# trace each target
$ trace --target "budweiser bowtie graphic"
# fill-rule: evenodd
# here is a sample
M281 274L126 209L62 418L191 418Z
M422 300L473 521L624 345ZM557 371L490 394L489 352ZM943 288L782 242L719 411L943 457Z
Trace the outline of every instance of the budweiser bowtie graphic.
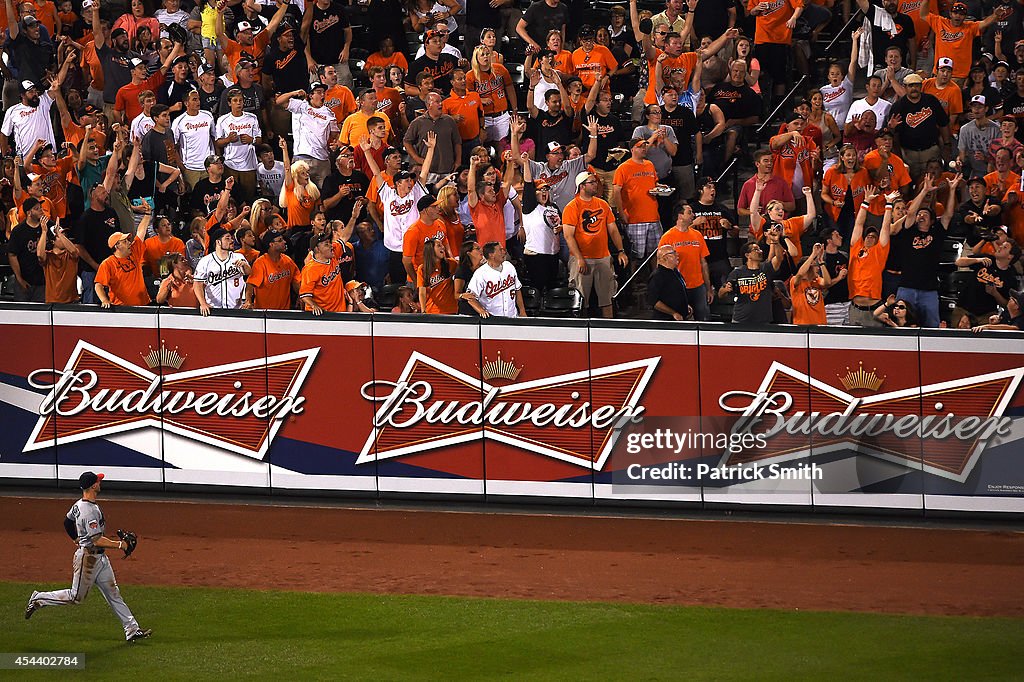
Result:
M159 375L84 341L79 341L63 370L38 369L29 376L30 386L48 391L39 408L40 417L24 449L28 451L145 428L161 428L187 438L261 460L286 417L302 412L305 399L298 394L318 353L318 348L200 369ZM175 350L160 349L144 356L149 366L179 368L184 360Z
M768 460L779 462L803 458L809 454L808 442L815 454L851 450L962 483L966 481L986 445L992 440L1008 434L1012 419L1003 415L1024 377L1024 367L874 395L860 398L777 362L772 365L756 392L734 391L723 394L718 402L725 411L742 416L733 430L767 434L769 447L735 454L724 453L721 463L738 465ZM857 388L870 390L881 385L882 380L861 370L848 376L859 376Z
M642 416L645 408L638 404L661 358L653 358L496 387L477 377L471 376L415 351L396 381L373 381L362 386L363 398L380 404L374 418L374 426L356 462L360 464L433 450L485 438L590 469L601 470L618 436L618 428ZM492 368L494 377L514 377L519 375L499 365ZM489 376L487 364L482 375Z

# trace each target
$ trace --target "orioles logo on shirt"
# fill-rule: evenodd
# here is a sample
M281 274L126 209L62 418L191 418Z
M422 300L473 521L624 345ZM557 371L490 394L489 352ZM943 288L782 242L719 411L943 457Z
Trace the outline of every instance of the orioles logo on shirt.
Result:
M977 273L977 281L982 284L991 285L997 289L1003 289L1005 285L1004 280L996 274L990 273L986 267L981 267Z
M126 273L130 273L136 270L138 266L134 261L129 258L128 259L120 258L116 258L115 261L117 266L122 272Z
M335 267L321 277L320 284L325 287L330 285L331 282L336 278L340 276L340 263L335 262Z
M932 112L931 108L925 108L920 111L907 115L904 121L910 128L915 128L932 116Z
M413 204L411 197L410 199L403 201L396 199L389 204L389 209L392 216L399 216L407 214L411 211Z
M598 220L603 216L603 209L599 209L595 211L589 210L583 210L581 217L581 228L588 234L598 234L598 229L589 229L598 223Z
M98 523L96 520L92 520L88 524L90 528L94 530L98 529Z
M821 300L821 290L817 288L807 288L804 293L807 304L812 307L817 306Z
M493 298L505 291L514 287L516 279L515 275L510 273L508 276L503 279L486 283L484 293L489 298Z
M297 55L297 51L293 50L288 54L281 59L275 60L275 69L279 71L285 68Z
M213 273L209 274L206 281L208 285L214 286L230 279L234 278L238 278L243 276L240 266L236 263L235 263L224 269L219 273Z
M445 281L453 278L454 274L450 275L446 277L440 274L440 272L437 272L428 279L427 285L430 287L434 287L440 284Z
M915 236L912 242L912 248L917 249L923 249L927 248L932 244L933 240L932 235L929 234L921 236Z
M278 281L288 278L292 278L292 272L290 268L289 268L273 273L268 276L268 283L272 284Z
M549 186L558 184L564 180L568 175L568 171L553 173L546 176L542 175L541 178L546 179Z
M768 280L764 273L759 273L754 277L738 278L739 294L748 296L751 302L757 301L762 293L767 289Z
M783 8L786 4L785 0L775 0L770 2L765 3L765 8L761 16L766 16L771 14Z
M834 100L838 99L845 95L847 91L845 87L841 86L831 91L826 93L822 91L823 101L825 104L830 103Z
M951 32L943 28L941 32L941 38L943 42L952 43L960 41L965 35L963 31Z

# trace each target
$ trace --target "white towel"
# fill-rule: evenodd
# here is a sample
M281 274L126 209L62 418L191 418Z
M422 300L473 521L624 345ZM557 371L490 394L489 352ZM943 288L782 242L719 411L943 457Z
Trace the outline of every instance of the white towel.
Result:
M860 39L858 66L865 69L867 76L873 74L875 70L874 57L872 47L872 23L890 36L894 37L897 33L896 26L887 11L875 5L873 14L874 18L872 22L865 16L862 25L862 31Z

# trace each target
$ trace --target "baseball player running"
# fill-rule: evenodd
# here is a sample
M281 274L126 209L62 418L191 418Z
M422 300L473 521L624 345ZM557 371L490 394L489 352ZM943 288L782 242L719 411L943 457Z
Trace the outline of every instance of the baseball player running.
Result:
M124 539L116 541L104 537L105 519L96 501L101 488L100 482L105 475L86 471L78 478L83 497L72 506L64 521L65 531L79 544L72 563L74 568L72 586L68 589L46 592L33 591L25 611L25 618L29 619L36 610L42 607L83 603L94 583L122 623L126 638L129 642L148 637L152 634L152 629L142 629L121 596L109 559L104 552L108 549L124 549L126 557L134 550L136 541L134 534L117 532Z

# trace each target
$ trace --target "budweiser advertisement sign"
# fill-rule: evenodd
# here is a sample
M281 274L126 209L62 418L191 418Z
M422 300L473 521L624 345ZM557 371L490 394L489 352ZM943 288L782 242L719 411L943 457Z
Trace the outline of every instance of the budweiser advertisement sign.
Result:
M483 364L480 376L471 376L423 354L414 351L397 380L374 380L362 386L362 397L378 405L370 434L358 457L357 464L421 453L460 443L481 440L491 440L590 469L601 470L612 451L622 427L642 419L645 408L639 403L661 359L652 358L517 383L493 385L492 381L514 382L522 369L499 357Z
M140 354L147 369L84 341L79 341L63 369L38 369L27 377L31 387L48 391L39 408L39 418L23 450L29 451L141 429L157 428L239 454L262 460L286 417L303 413L305 398L299 394L319 350L313 349L179 372L188 357L163 347Z
M722 465L754 464L766 460L777 462L798 459L810 455L845 450L879 458L962 483L967 479L986 445L992 440L1010 435L1012 419L1004 414L1024 377L1024 367L858 398L852 393L878 390L884 380L860 368L841 378L845 391L775 361L755 392L731 391L720 395L719 406L728 413L741 417L732 431L765 434L769 447L740 453L724 453Z

